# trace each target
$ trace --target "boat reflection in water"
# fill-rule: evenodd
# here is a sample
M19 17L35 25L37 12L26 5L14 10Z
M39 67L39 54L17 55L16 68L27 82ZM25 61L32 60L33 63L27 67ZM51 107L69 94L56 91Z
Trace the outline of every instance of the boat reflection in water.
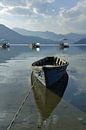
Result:
M38 53L40 50L40 48L38 47L35 49Z
M40 118L41 116L40 120L41 124L40 122L40 127L42 126L45 121L47 121L47 120L55 108L59 103L64 93L67 86L68 80L68 74L66 73L62 76L63 77L59 79L58 82L57 82L50 87L52 88L46 88L48 87L44 86L43 85L37 78L34 74L34 72L32 72L31 77L31 81L33 88L33 93L35 100L36 103L40 114Z
M29 48L38 52L40 51L40 47L32 47L32 43L31 45L30 43Z

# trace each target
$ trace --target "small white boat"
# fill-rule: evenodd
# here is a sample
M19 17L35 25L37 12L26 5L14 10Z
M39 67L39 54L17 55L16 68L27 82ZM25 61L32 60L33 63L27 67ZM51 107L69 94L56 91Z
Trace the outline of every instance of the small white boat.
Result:
M60 48L69 48L69 44L67 43L60 43Z
M60 42L59 46L61 49L68 48L69 48L69 46L68 39L64 39Z
M2 48L4 48L5 49L10 47L10 44L8 43L3 43Z
M4 49L11 47L10 46L9 42L4 39L1 39L0 42L1 48L5 48Z
M39 48L40 47L40 43L32 43L32 48Z

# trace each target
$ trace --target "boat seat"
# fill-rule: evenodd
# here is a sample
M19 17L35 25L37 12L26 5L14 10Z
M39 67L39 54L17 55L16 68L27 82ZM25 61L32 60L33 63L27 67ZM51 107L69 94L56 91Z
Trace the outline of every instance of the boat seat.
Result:
M60 65L60 58L57 58L55 62L56 65Z
M60 61L60 65L62 65L62 61Z

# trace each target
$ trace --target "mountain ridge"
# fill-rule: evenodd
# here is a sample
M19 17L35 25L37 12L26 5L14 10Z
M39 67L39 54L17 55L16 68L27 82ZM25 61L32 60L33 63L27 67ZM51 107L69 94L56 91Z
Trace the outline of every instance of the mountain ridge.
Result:
M17 31L16 31L13 29L11 29L2 24L0 24L0 41L1 39L5 39L5 40L10 42L11 43L23 43L30 44L28 43L38 42L46 44L47 43L51 44L55 43L59 43L62 39L68 39L68 42L71 43L76 43L80 42L78 43L82 42L80 40L86 39L86 34L81 34L71 33L63 35L64 34L57 34L53 32L46 31L46 32L35 31L34 33L34 37L33 35L33 31L28 31L27 29L27 33L30 32L30 35L27 35L21 34ZM26 31L24 28L23 30L26 32ZM82 41L85 43L84 41L86 40ZM35 34L38 33L37 35Z
M76 42L74 43L76 44L86 44L86 38L80 40Z
M33 36L26 36L22 35L15 31L9 28L2 24L0 24L0 39L5 39L5 40L10 42L11 43L31 43L35 42L46 43L54 43L56 42L49 39L44 39L39 37Z
M55 41L58 41L64 39L68 39L69 42L72 43L79 41L81 39L86 38L86 34L70 33L62 35L64 34L57 34L53 32L45 31L46 32L38 31L31 31L21 28L13 28L13 30L23 35L32 36L40 36L41 38L48 39Z

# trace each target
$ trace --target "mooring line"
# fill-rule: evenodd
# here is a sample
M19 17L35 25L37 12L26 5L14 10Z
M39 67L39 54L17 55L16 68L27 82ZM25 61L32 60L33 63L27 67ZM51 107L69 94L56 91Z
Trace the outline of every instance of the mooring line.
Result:
M8 127L7 126L7 130L10 130L13 124L19 113L23 107L23 106L27 99L30 93L32 88L33 88L35 83L37 80L36 78L35 81L34 80L33 85L30 85L33 87L30 88L28 93L25 97L20 106L15 114Z

